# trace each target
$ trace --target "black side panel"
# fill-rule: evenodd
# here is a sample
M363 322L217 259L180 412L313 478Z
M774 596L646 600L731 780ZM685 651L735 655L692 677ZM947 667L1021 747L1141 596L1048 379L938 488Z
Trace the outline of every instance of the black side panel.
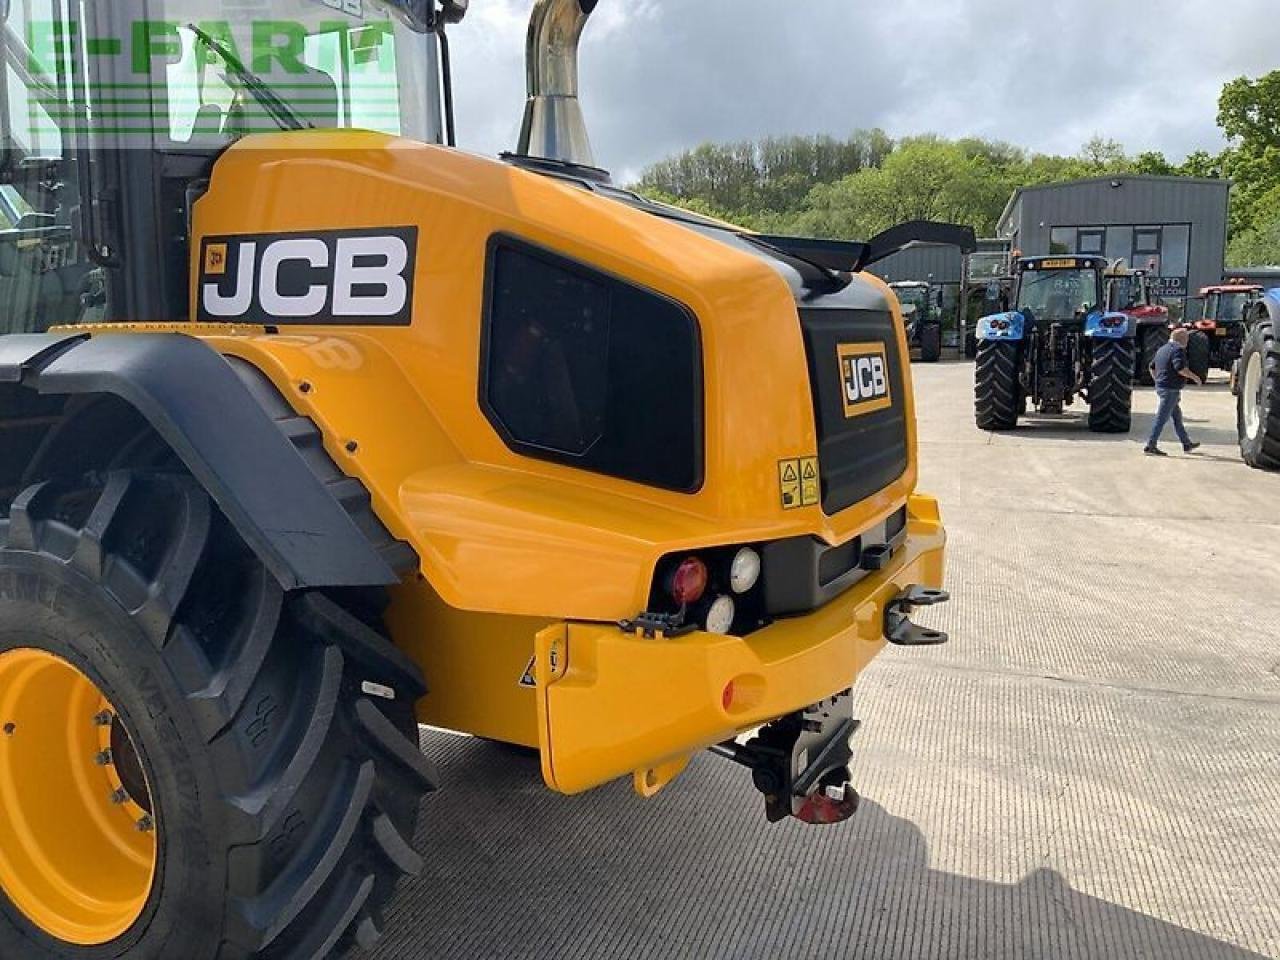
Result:
M30 372L23 383L46 395L104 394L117 396L141 413L208 492L285 589L393 585L399 578L264 410L222 356L193 338L171 334L94 337L56 356L42 370ZM8 346L0 338L0 357Z
M27 334L16 334L0 337L0 383L19 383L26 373L46 363L81 340L87 339L87 335Z
M825 513L832 516L883 489L904 475L908 462L905 389L895 323L886 306L878 310L801 308L800 312L808 359L818 435L823 507ZM864 344L882 345L889 379L892 405L883 410L846 417L839 348Z

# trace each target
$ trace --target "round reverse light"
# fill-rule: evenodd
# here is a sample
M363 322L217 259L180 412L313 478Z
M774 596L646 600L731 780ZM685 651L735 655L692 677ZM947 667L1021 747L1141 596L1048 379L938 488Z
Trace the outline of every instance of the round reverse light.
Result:
M676 567L670 578L668 591L672 599L681 606L686 606L697 602L705 593L708 582L708 571L704 562L696 557L688 557Z
M732 598L727 595L720 595L713 602L708 611L706 619L706 631L713 634L726 635L731 631L736 612L736 606Z
M757 583L761 574L762 564L760 554L750 547L739 550L732 560L730 571L730 585L734 593L744 594L751 590Z

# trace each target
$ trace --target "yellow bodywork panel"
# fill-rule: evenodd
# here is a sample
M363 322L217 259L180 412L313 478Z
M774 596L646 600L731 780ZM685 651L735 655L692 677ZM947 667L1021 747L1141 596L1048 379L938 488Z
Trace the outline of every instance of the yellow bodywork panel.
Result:
M909 585L942 586L944 537L933 500L913 498L908 545L885 570L867 578L836 600L807 616L781 620L743 639L699 633L670 638L625 634L616 625L558 624L539 634L539 721L542 731L544 777L552 787L566 793L576 793L618 776L635 773L639 790L644 782L662 782L665 766L683 763L689 753L720 742L849 687L884 645L884 606ZM544 659L557 644L564 649L561 669L542 678Z
M758 259L663 219L530 172L453 151L371 133L309 131L248 138L219 159L208 194L195 206L193 258L205 237L418 224L413 325L404 327L289 327L280 335L214 338L217 349L244 357L264 371L300 410L319 424L339 464L366 483L386 524L418 550L424 573L446 603L465 610L573 620L617 620L644 608L655 561L673 550L814 534L841 543L896 511L916 485L914 412L907 396L909 467L898 481L861 504L828 518L818 505L786 510L779 496L777 463L816 455L817 442L804 346L793 295L781 276ZM626 278L686 305L698 317L704 360L706 482L690 496L519 456L505 445L478 405L487 243L500 233L514 236Z
M908 466L897 481L830 517L818 503L817 436L805 345L793 292L783 276L760 258L673 222L546 176L439 147L365 132L301 131L248 137L218 159L207 194L196 203L191 243L194 317L205 239L383 228L416 229L411 324L255 327L170 325L262 370L300 414L315 421L335 462L369 489L377 516L420 557L420 573L394 590L388 621L395 641L425 668L431 691L418 706L421 721L540 748L549 785L570 793L631 773L641 793L654 793L678 774L691 752L846 688L880 647L883 605L898 586L941 584L943 536L931 501L914 497L907 541L893 563L810 616L780 621L745 639L694 634L658 643L623 634L614 624L646 609L657 561L675 552L804 536L843 545L907 505L916 485L915 422L909 365L902 361ZM549 250L670 298L696 316L703 360L704 482L694 493L677 493L522 456L508 448L478 403L489 245L504 235ZM909 355L897 301L881 281L866 274L858 280L895 312L898 357ZM735 695L727 713L720 704L729 680ZM793 487L782 477L793 463L800 477Z

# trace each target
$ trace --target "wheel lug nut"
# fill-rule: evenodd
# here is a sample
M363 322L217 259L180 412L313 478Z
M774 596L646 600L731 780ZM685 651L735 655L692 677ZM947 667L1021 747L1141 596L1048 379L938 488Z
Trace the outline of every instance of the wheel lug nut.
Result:
M127 792L122 788L114 791L111 796L111 802L115 805L121 805L127 802L129 798Z
M101 727L107 727L112 725L114 718L111 712L107 711L102 711L93 718L94 725Z
M113 759L110 749L106 749L96 754L94 759L96 764L100 766L107 766L111 764Z
M140 832L152 832L154 829L154 820L149 814L139 819L136 824L137 828Z

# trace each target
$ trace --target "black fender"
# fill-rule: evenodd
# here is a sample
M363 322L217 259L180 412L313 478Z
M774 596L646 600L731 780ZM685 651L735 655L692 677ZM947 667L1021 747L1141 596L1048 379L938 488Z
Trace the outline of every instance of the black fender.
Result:
M1280 331L1280 288L1275 288L1267 291L1256 307L1253 317L1254 321L1258 320L1269 319L1274 330Z
M284 589L390 586L401 577L316 473L226 359L201 341L181 334L93 334L24 335L0 336L0 384L15 384L46 397L114 396L136 410L203 486ZM11 418L12 388L0 398L0 420Z

